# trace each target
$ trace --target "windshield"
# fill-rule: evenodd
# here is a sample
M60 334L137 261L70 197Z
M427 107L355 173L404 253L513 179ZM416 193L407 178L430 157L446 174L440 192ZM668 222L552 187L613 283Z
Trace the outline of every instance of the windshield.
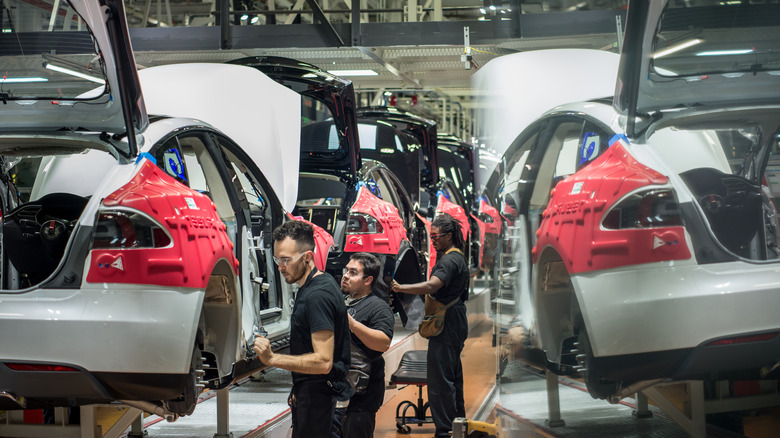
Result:
M104 94L106 81L102 59L86 26L67 1L53 3L59 7L54 11L51 4L43 2L13 2L16 6L10 9L7 2L2 15L2 32L0 36L0 68L2 72L0 79L0 97L4 100L53 99L74 99L89 91L95 90L91 96L95 97Z
M707 80L701 75L716 74L746 74L765 71L780 75L780 4L751 4L747 2L717 1L702 0L693 2L669 2L658 26L653 43L652 62L652 71L661 77L673 77L696 76L695 80Z

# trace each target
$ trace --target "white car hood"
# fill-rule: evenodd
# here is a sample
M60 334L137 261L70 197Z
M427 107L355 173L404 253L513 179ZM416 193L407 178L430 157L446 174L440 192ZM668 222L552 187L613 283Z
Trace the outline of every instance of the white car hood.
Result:
M205 122L218 129L232 139L249 155L273 187L283 206L288 211L292 211L297 198L299 163L301 112L300 96L295 92L269 78L255 68L226 64L193 63L151 67L138 72L145 95L148 112L155 115L194 118Z

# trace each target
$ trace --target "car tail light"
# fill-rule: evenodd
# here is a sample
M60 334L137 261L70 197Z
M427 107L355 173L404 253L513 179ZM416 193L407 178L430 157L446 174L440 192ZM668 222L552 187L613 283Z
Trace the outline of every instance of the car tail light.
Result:
M484 223L493 223L494 221L494 219L489 214L485 213L479 213L478 215L478 219Z
M778 333L764 333L766 334L761 334L735 337L723 339L716 341L711 342L706 345L708 346L712 346L729 345L746 343L766 341L774 339Z
M122 249L145 248L162 248L170 246L172 241L170 236L161 224L148 216L138 211L130 209L103 209L99 211L92 238L92 249Z
M27 364L25 363L5 363L6 366L15 371L24 371L59 372L63 371L68 372L78 372L78 370L74 368L66 366L58 365Z
M611 209L604 217L602 224L604 228L614 230L638 228L652 228L682 226L682 221L677 201L671 189L652 189L634 193L624 198L615 205Z
M376 234L383 233L384 231L382 224L375 218L369 215L360 213L351 213L348 219L346 232L349 234Z

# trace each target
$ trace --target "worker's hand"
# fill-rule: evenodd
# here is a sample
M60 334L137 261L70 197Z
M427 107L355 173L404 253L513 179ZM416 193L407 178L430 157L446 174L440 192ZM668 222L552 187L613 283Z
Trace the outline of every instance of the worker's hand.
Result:
M272 351L270 342L267 338L260 336L255 337L253 349L257 354L259 359L266 365L270 365L274 355L273 351Z
M392 280L391 287L394 292L401 292L401 286L396 280Z
M353 327L356 322L356 321L350 313L348 311L347 315L350 332L351 331L353 330Z

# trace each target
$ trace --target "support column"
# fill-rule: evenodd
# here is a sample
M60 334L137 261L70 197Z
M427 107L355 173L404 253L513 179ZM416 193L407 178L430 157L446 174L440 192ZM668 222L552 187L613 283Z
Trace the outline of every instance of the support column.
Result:
M228 387L226 387L217 391L217 432L214 436L214 438L232 438L233 436L231 432L229 432L229 398Z
M433 0L433 8L432 21L439 22L439 21L443 21L442 4L442 0Z
M418 4L417 0L408 0L407 3L407 22L414 22L418 21L417 18L417 14Z
M546 371L546 384L548 404L548 419L544 422L547 426L552 428L557 427L563 427L565 424L561 417L560 402L558 380L558 376L549 371Z
M132 423L130 432L128 433L127 438L144 438L146 435L143 429L143 411L140 416L139 414Z
M80 406L80 438L91 438L102 437L102 433L99 429L99 427L96 422L96 417L95 413L96 409L94 406Z
M635 394L636 400L637 409L633 413L636 418L641 419L649 418L654 417L652 413L649 409L647 396L643 392L639 392Z

